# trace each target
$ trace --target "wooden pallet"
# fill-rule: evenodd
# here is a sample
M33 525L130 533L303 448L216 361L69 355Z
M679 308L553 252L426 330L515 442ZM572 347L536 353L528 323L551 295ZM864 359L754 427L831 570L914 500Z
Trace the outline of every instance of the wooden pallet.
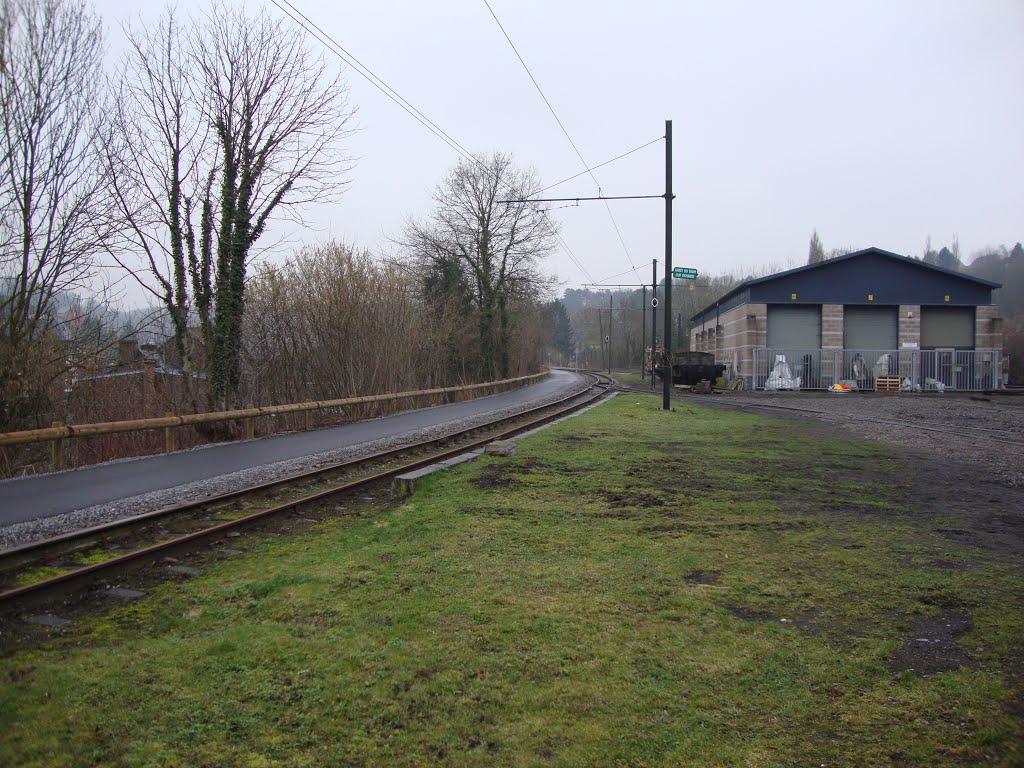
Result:
M900 376L880 376L875 378L875 392L879 394L896 395L900 395L902 380Z

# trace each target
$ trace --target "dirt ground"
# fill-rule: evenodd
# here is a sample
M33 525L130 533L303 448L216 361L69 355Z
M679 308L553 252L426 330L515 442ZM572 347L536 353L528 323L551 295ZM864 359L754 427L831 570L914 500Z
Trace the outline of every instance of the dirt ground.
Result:
M952 540L1018 561L1024 552L1024 397L994 397L987 401L960 396L942 398L926 396L911 397L798 395L777 404L820 412L789 412L797 417L822 423L831 434L837 427L847 434L900 447L901 458L909 470L899 482L903 497L919 499L931 515L951 515L962 522L941 532ZM736 405L748 403L766 404L748 396Z
M856 462L833 469L843 478L858 478L889 501L899 503L911 517L919 520L922 531L936 532L948 540L956 558L932 563L930 568L971 571L992 562L1019 567L1024 560L1024 397L973 399L967 395L891 397L871 395L832 396L822 393L723 393L710 396L683 395L677 399L677 409L691 404L732 409L816 425L814 431L829 436L843 435L880 442L899 448L901 473L890 476L863 476ZM893 675L906 671L925 676L973 665L957 641L974 627L970 609L954 595L943 595L935 603L942 613L925 618L898 616L889 617L905 631L906 642L889 661ZM1019 659L1004 670L1019 691L1024 683L1024 659ZM713 585L716 574L694 573L693 581ZM874 514L867 504L862 512L848 508L849 513ZM765 617L744 615L755 622Z
M990 562L1018 566L1024 561L1024 486L1018 484L1024 452L1002 441L1022 432L1024 399L1003 406L961 398L944 400L876 398L835 402L827 396L806 395L757 397L749 395L733 398L683 397L675 407L684 408L691 404L731 408L812 425L812 433L835 438L837 429L850 436L899 446L898 473L888 474L850 462L830 460L810 469L860 483L882 498L865 497L863 506L844 504L842 514L871 516L879 514L872 501L895 503L926 532L944 537L949 543L950 559L930 562L929 569L971 572ZM654 472L644 462L631 468L636 483L597 495L613 509L608 515L633 518L650 510L662 521L642 529L647 536L703 535L716 537L738 528L781 534L813 524L799 513L818 511L820 501L795 497L783 484L774 489L797 516L757 523L712 524L691 520L685 511L675 511L680 488L714 493L721 489L692 473L694 455L685 447L673 446L675 453ZM889 668L894 676L905 672L924 677L975 665L958 643L974 626L970 603L954 593L934 595L935 616L891 614L876 619L899 627L906 641L890 659ZM529 458L519 463L485 466L473 484L482 489L508 489L519 485L519 474L542 467ZM800 631L844 638L857 633L851 627L822 626L814 614L791 616L790 620ZM728 608L735 616L751 622L778 622L776 615L736 606ZM714 588L721 574L714 571L694 571L686 577L691 584ZM1024 681L1024 660L1016 660L1004 672L1018 690ZM805 466L775 466L782 475L799 476ZM560 439L570 446L590 439L571 434ZM994 431L991 437L981 433L962 434L983 424ZM773 482L769 472L760 481L762 490ZM942 431L921 431L922 425ZM750 439L760 439L756 430Z
M728 392L707 396L683 396L680 401L712 406L736 408L750 412L817 421L856 437L879 441L902 448L907 454L933 460L938 467L948 463L973 467L972 474L983 476L983 484L997 483L1012 488L1024 489L1024 396L987 396L961 394L880 396L872 393L840 395L796 392ZM981 478L962 478L973 483ZM1024 508L1024 496L1017 503ZM958 477L964 473L953 470Z

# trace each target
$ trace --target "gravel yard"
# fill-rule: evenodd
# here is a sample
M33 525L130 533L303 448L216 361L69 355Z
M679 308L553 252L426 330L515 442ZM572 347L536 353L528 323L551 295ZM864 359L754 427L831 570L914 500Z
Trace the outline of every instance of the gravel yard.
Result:
M831 395L826 393L797 393L727 392L711 396L687 396L700 404L713 404L812 420L838 426L850 434L903 447L914 454L937 455L948 461L968 464L1004 485L1015 488L1024 487L1024 396L992 396L986 401L973 399L962 394L880 396L872 394Z

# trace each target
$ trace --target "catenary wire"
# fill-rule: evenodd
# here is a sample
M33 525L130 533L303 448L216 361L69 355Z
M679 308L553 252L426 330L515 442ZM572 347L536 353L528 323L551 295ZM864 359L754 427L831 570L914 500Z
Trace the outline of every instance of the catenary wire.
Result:
M608 281L614 279L621 277L625 275L631 274L634 270L630 269L612 276L606 277L599 280L595 282L595 285L599 285Z
M477 165L487 173L491 173L474 155L407 100L371 70L360 62L288 0L270 0L273 4L309 34L356 71L360 75L465 159ZM572 261L592 281L592 275L567 246L561 236L557 234L557 239ZM519 192L508 184L495 178L512 192ZM541 213L550 221L548 213L541 208Z
M586 174L593 170L601 168L636 152L646 148L664 139L663 135L642 145L601 163L586 169L540 190L535 194L541 194L560 185Z
M519 60L549 110L578 157L597 187L601 195L601 186L596 177L568 132L551 103L544 93L537 80L521 55L490 4L489 0L482 0L497 24L502 33ZM621 245L633 270L639 278L639 273L623 238L619 227L609 204L605 201L605 206Z

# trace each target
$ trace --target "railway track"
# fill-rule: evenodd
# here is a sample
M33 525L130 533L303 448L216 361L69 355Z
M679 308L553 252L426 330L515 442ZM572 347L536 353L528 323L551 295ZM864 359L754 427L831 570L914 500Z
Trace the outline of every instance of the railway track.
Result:
M587 372L594 380L586 390L494 421L358 459L341 462L236 491L170 507L24 545L0 552L0 611L85 592L100 582L138 568L177 560L172 557L238 534L239 529L264 524L284 515L381 484L397 476L474 450L496 440L509 438L562 417L606 397L611 380L597 374Z

